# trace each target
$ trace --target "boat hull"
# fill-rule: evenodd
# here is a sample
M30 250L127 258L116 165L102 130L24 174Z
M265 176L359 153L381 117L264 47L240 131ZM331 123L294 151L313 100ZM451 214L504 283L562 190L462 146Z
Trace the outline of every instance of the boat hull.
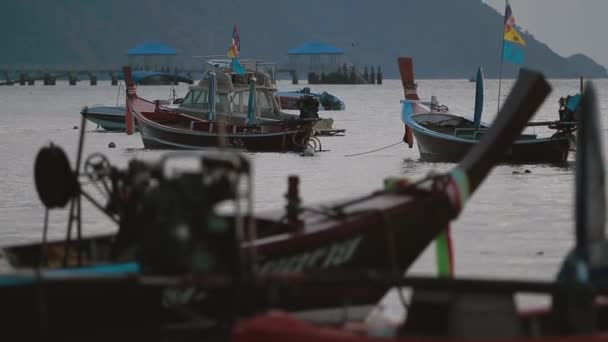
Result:
M570 149L573 147L572 140L566 136L560 137L517 141L511 145L503 157L502 162L515 163L562 163L567 161ZM434 162L459 162L474 145L478 143L477 141L456 141L433 136L414 130L414 134L420 153L420 160Z
M255 152L283 152L294 151L298 152L304 150L312 133L312 127L287 130L273 133L244 134L227 134L223 135L216 133L208 133L200 131L173 128L153 123L137 114L137 123L140 128L141 137L145 148L154 149L174 149L195 150L207 148L212 148L221 146L247 150Z
M438 206L450 205L446 194L428 193L414 201L410 195L386 194L343 207L344 217L325 216L317 211L303 212L301 218L302 229L294 232L290 225L283 220L285 212L258 214L256 221L258 239L253 242L256 247L256 261L258 273L263 276L278 274L314 271L319 272L333 272L339 270L384 270L400 274L408 269L425 247L444 226L444 222L453 214L443 210L429 217L428 213ZM352 305L368 305L378 302L391 286L369 289L334 289L330 291L312 286L306 291L288 286L282 286L274 290L276 296L272 303L265 303L262 297L260 306L268 305L296 312L345 307ZM96 238L87 238L80 243L83 262L93 265L112 262L111 255L115 240L115 236L103 236ZM41 248L39 244L4 247L5 260L9 260L14 269L25 269L39 265ZM231 308L226 306L225 296L211 296L201 300L194 298L186 304L201 314L225 317L231 314ZM78 259L73 247L67 254L64 241L50 242L46 249L49 266L63 267L64 257L72 264ZM197 287L180 288L179 293L197 292ZM272 283L260 285L265 289L272 288ZM243 243L242 247L248 251L251 243ZM68 301L74 298L67 296L62 299ZM132 286L126 281L125 286Z
M85 107L80 114L90 121L109 131L125 131L126 127L125 120L125 108L122 106L94 106L90 107Z
M410 103L406 101L402 113L402 119L404 123L412 132L418 146L421 160L431 162L460 162L471 148L480 142L480 138L490 126L482 122L478 129L472 121L464 117L444 112L424 112L427 107L414 103ZM540 138L533 134L531 135L522 134L519 139L515 140L503 155L501 159L502 163L563 163L567 161L569 153L574 147L575 137L571 134L561 134L557 133L552 136Z

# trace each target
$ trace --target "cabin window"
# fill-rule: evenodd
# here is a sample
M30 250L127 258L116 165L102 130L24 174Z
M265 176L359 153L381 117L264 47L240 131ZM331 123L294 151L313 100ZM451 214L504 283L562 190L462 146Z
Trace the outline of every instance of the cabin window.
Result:
M236 113L247 114L248 110L249 96L249 91L240 91L233 94L232 107L233 112Z
M216 112L219 113L228 113L229 111L229 105L230 103L228 94L217 94L216 99Z
M266 116L274 114L274 108L271 96L271 94L265 91L258 91L256 99L256 116ZM233 94L232 109L234 113L247 114L248 110L249 102L249 91L241 91Z
M182 105L192 107L203 109L209 109L208 102L208 94L207 90L190 90L185 97Z
M271 96L272 95L267 92L258 92L257 97L257 115L260 116L268 116L274 114L274 108Z

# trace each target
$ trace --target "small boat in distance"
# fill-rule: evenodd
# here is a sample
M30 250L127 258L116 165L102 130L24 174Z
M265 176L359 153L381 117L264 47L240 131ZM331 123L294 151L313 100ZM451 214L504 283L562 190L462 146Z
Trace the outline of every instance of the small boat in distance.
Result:
M323 109L330 111L345 110L345 103L337 97L324 91L320 93L313 93L309 87L305 87L301 89L293 91L277 91L275 96L278 100L281 109L290 110L296 110L300 109L298 102L304 95L309 95L316 98Z
M194 82L191 78L187 77L177 74L162 72L152 71L133 71L132 73L133 81L138 85L168 85L177 84L180 82L191 84Z
M125 106L118 106L92 105L84 107L81 112L81 115L90 121L96 124L107 131L118 131L125 132Z
M434 96L431 101L420 101L417 92L417 85L414 81L413 63L411 58L399 58L398 61L405 98L402 102L402 110L401 117L405 127L404 141L412 148L414 137L418 146L421 161L444 162L458 162L464 157L469 149L479 142L481 137L487 132L489 125L481 122L481 114L483 106L483 78L481 69L478 73L474 120L450 112L447 106L439 104ZM521 134L511 147L505 151L501 161L515 163L559 163L567 161L569 152L574 149L576 139L573 133L577 126L576 122L559 120L550 122L528 123L528 126L546 126L557 131L553 135L545 137L539 137L535 134ZM560 119L567 116L560 115Z

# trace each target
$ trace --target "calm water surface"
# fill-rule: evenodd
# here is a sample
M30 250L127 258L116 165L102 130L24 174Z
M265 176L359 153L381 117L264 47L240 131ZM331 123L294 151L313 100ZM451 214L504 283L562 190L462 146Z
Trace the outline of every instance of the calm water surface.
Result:
M465 276L495 276L507 278L552 279L562 258L572 245L574 165L570 163L564 166L503 165L496 168L473 197L453 225L457 274ZM329 150L312 157L301 157L295 154L249 154L254 164L256 211L282 208L287 176L294 173L300 176L302 197L307 204L365 194L381 187L384 177L398 175L419 178L433 170L442 171L450 169L454 164L418 162L418 150L401 144L378 152L350 157L346 155L370 151L400 141L403 135L403 126L399 119L402 88L398 80L386 80L384 85L349 85L315 86L313 90L325 90L342 98L346 104L346 110L341 112L324 112L321 116L332 116L335 121L334 127L347 129L347 136L322 138L323 148ZM117 87L103 81L95 88L84 83L71 87L62 81L55 86L0 86L0 240L3 245L26 241L34 241L40 238L44 211L33 186L33 162L38 149L52 142L64 148L74 164L79 131L72 128L80 125L80 111L84 105L116 103ZM115 165L124 166L130 158L156 159L163 152L144 150L139 134L101 133L90 123L85 140L85 156L93 152L103 152ZM420 80L418 90L424 99L434 94L455 113L473 113L474 84L464 80ZM579 80L552 80L554 90L534 120L556 120L558 97L578 92ZM84 206L84 229L87 235L115 230L110 222L90 206ZM486 98L484 121L490 122L496 114L497 81L486 79ZM51 213L51 236L63 236L67 213L57 209ZM139 87L140 94L149 99L168 99L171 87ZM427 250L411 271L421 273L434 273L434 255ZM608 80L596 80L602 113L608 113ZM287 82L280 82L279 89L299 88ZM503 80L503 95L507 94L512 82ZM540 134L552 134L547 128L528 130ZM531 174L513 175L513 171L531 170ZM178 94L185 94L186 86L178 86ZM118 148L108 149L108 142L115 142Z

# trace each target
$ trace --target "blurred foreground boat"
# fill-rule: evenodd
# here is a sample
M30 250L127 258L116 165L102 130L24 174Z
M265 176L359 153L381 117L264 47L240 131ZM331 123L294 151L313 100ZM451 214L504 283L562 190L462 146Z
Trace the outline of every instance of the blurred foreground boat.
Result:
M155 165L133 160L125 171L114 168L103 155L94 154L87 158L81 173L80 163L85 129L84 118L75 170L71 169L65 152L53 146L42 149L37 158L35 168L36 187L47 210L71 204L66 241L48 243L46 222L41 245L4 248L5 259L16 267L33 266L33 272L22 269L0 276L0 297L4 310L0 311L4 335L86 338L92 339L172 336L220 330L226 333L235 319L274 307L295 311L376 303L393 284L388 283L368 288L355 284L331 288L283 286L293 273L313 272L329 277L339 271L366 270L400 276L459 213L468 198L478 187L551 90L541 75L523 70L497 121L467 157L448 174L430 176L414 184L403 180L389 180L386 188L367 195L316 207L300 206L296 178L290 178L286 209L273 215L253 216L249 162L240 155L225 152L212 156L185 154L169 155ZM83 238L80 201L83 196L120 226L115 237ZM77 175L96 183L107 203L101 203L80 184ZM178 173L168 164L176 159L193 157L195 168ZM53 271L46 265L61 265ZM217 210L221 202L224 210Z
M266 314L236 323L232 336L232 342L339 342L488 341L533 341L556 342L606 341L608 332L608 287L606 272L608 264L607 243L605 236L605 173L602 149L600 122L594 90L588 86L583 97L577 151L575 248L565 259L555 282L491 280L411 278L401 279L387 275L355 273L318 277L302 277L306 287L315 286L326 290L343 287L369 289L390 284L398 288L407 287L412 290L411 300L405 309L407 313L403 324L393 325L381 321L355 329L323 327L304 322L282 313ZM551 305L547 308L518 312L514 296L523 294L551 297Z
M469 149L480 142L480 138L487 132L489 125L482 123L481 118L483 106L483 78L481 68L478 73L474 120L450 112L447 106L441 105L434 99L429 102L421 101L417 93L417 85L414 81L413 64L411 58L399 58L398 62L405 96L402 106L401 116L406 130L404 140L412 149L415 138L419 151L421 160L425 161L448 162L458 162L464 157ZM576 139L572 133L576 130L577 123L574 119L575 107L567 110L571 113L565 116L561 115L559 121L528 123L528 126L546 126L557 131L553 135L546 137L539 137L535 134L522 134L501 157L501 162L522 163L561 163L567 161L570 151L574 149Z

